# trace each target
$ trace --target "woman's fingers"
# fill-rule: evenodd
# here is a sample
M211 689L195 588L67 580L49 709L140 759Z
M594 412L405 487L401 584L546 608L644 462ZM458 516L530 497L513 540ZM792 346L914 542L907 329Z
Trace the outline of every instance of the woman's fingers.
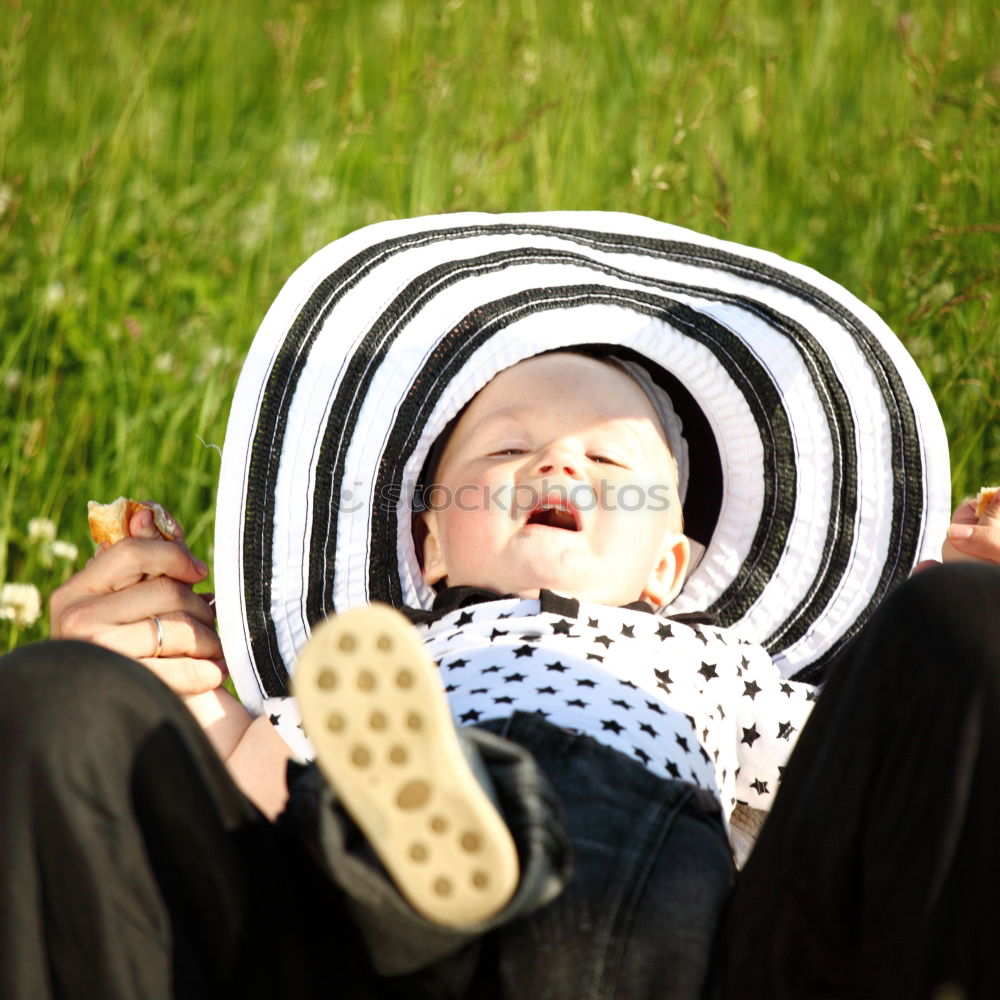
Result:
M156 658L189 657L200 659L222 659L222 650L218 636L214 629L183 612L155 614L130 623L110 625L104 630L95 630L88 640L139 660Z
M166 575L147 576L143 574L135 581L123 587L121 580L132 572L128 569L114 568L109 573L95 561L52 594L51 602L52 635L56 638L75 638L93 641L96 634L105 632L108 627L140 621L152 615L183 611L209 627L214 623L214 609L194 593L190 584ZM110 560L112 555L110 550L102 559ZM158 543L169 547L175 543ZM144 565L159 565L146 561Z
M975 501L967 500L957 509L947 534L947 539L942 549L943 561L984 561L1000 564L1000 494L998 494L985 510L981 518L975 518Z
M185 657L165 657L155 658L139 658L140 662L155 674L177 694L181 696L197 695L217 689L228 675L223 659L214 660Z
M180 543L155 539L130 538L97 552L84 569L77 573L53 593L51 600L54 622L64 608L85 597L123 591L151 577L165 576L189 585L199 582L207 576L208 568Z
M163 537L155 526L155 519L153 511L149 509L139 509L133 515L128 524L129 533L131 537L154 539ZM175 518L168 512L163 510L167 518L175 540L184 541L184 533L182 528Z

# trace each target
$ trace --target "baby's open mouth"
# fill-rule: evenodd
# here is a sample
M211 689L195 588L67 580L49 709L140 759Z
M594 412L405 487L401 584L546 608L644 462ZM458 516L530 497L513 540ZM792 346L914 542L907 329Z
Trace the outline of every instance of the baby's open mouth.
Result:
M575 510L564 501L556 500L546 500L537 505L527 518L526 525L541 525L565 530L576 531L580 530L579 516Z

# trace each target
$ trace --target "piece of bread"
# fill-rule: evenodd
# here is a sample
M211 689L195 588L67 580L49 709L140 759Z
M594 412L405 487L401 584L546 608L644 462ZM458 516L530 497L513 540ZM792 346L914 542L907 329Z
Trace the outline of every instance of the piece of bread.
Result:
M99 545L106 543L110 545L130 536L129 524L133 515L140 510L149 510L153 513L155 528L164 539L171 541L177 537L176 525L160 504L149 502L140 502L122 497L110 503L102 504L92 500L88 502L88 521L91 534L95 542Z
M976 516L977 520L982 517L991 501L1000 489L1000 487L982 487L979 492L976 499Z

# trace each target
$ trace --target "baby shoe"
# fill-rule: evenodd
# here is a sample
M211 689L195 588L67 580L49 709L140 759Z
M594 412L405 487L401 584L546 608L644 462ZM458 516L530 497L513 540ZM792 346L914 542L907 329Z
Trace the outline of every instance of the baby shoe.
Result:
M297 664L293 681L305 731L317 752L316 763L410 905L430 921L450 927L469 927L483 922L501 910L517 888L519 873L517 851L510 832L494 804L489 780L475 753L463 750L438 673L417 632L405 618L386 605L373 605L336 615L317 625Z

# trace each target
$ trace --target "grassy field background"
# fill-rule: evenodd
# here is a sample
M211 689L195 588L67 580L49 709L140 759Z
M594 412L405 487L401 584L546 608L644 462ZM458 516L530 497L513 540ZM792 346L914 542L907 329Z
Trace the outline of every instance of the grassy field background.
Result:
M384 218L454 210L615 209L641 213L768 249L814 266L844 284L879 311L912 351L939 399L952 443L956 498L1000 477L1000 19L996 0L633 0L334 0L281 3L276 0L0 0L0 584L8 585L0 649L46 634L45 616L32 620L31 587L44 596L89 556L84 503L124 494L161 499L185 523L194 551L210 559L215 484L228 404L246 346L284 278L311 252L347 231Z

